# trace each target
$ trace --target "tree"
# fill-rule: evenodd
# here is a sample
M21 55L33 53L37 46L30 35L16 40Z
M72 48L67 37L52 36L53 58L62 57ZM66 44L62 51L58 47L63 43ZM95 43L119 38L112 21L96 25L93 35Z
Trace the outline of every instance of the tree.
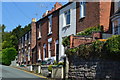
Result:
M6 65L10 65L12 63L10 62L14 60L16 55L17 55L17 53L16 49L11 47L12 48L6 48L2 50L2 63Z

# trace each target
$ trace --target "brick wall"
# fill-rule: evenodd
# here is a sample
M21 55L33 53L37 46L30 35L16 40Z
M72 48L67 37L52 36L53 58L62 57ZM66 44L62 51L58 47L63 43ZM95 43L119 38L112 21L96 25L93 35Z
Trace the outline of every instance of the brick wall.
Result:
M87 37L83 36L85 37L80 36L76 36L72 35L70 37L70 48L76 47L82 44L90 43L95 41L95 39L101 39L102 37L102 33L98 32L94 33L89 37Z
M107 32L111 33L112 29L111 31L112 24L111 26L110 16L112 16L114 11L114 6L113 8L114 4L113 2L100 2L100 24L104 26L104 28L103 28L105 32Z
M80 13L79 2L77 2L76 7L76 24L77 30L76 28L77 32L76 30L77 33L84 30L85 29L89 27L97 26L99 23L100 18L99 17L99 3L97 2L87 2L86 5L86 14L85 18L81 19L80 18Z
M38 26L41 22L41 37L42 35L41 39L38 39L37 42L37 54L39 54L39 51L38 51L40 47L41 55L42 61L43 59L43 45L46 44L47 56L48 58L48 39L51 38L52 38L52 45L51 49L52 49L51 57L54 56L55 56L55 43L57 39L58 41L59 34L58 36L59 30L58 31L59 21L59 13L60 12L56 11L52 13L52 34L48 35L48 16L47 16L41 20L37 22L37 28ZM37 38L38 36L38 31L37 33Z
M86 5L86 14L85 18L81 19L80 18L80 13L79 2L77 2L76 11L77 11L77 15L76 16L77 20L76 25L77 23L77 30L76 28L77 32L76 30L77 33L84 30L85 29L89 27L92 27L100 25L103 26L104 31L107 32L111 33L112 26L111 25L110 16L113 14L114 8L113 9L114 3L112 2L87 2Z

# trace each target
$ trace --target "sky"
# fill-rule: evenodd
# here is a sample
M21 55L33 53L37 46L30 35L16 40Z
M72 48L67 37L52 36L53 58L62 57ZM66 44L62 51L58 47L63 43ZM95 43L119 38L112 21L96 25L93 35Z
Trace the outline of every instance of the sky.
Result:
M2 25L3 23L6 27L5 31L7 31L7 32L11 31L16 27L19 25L21 25L23 27L28 24L31 23L32 18L36 18L36 20L40 20L38 19L42 18L42 14L46 12L46 10L51 10L54 5L56 2L2 2ZM59 2L64 5L68 2Z

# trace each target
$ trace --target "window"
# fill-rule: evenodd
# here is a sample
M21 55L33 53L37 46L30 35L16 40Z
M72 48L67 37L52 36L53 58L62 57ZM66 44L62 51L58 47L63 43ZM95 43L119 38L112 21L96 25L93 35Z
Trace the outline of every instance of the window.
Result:
M39 53L38 51L39 55L38 60L41 60L41 56L40 49L39 47Z
M31 32L29 30L29 40L28 38L29 42L30 43L31 36Z
M23 36L22 39L22 47L23 49L24 38Z
M30 61L30 47L28 47L28 61Z
M22 37L22 43L24 43L24 37Z
M55 44L55 48L56 58L57 63L59 60L59 45L58 40L56 40Z
M38 33L38 38L41 38L41 24L39 24Z
M52 42L49 42L48 45L48 56L50 59L51 55L51 50Z
M117 20L113 22L113 34L115 35L120 34L120 23L119 25Z
M118 8L120 8L120 0L118 3Z
M43 58L45 58L47 57L46 48L46 44L44 44L43 49L43 55L44 53Z
M27 40L27 34L25 34L25 40Z
M52 16L53 15L49 16L49 18L48 25L49 23L48 28L48 34L51 34L52 32Z
M40 49L40 45L39 43L38 55L38 60L41 60L41 53Z
M69 10L65 12L64 11L65 19L65 26L70 24L70 10Z
M85 17L86 15L86 3L84 2L80 2L80 19Z
M50 58L51 57L51 53L52 43L52 38L49 38L48 41L48 57Z

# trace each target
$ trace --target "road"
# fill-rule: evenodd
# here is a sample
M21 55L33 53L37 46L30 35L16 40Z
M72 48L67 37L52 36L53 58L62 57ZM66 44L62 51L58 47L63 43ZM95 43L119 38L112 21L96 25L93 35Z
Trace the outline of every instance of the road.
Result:
M47 80L44 78L42 78L33 74L25 72L15 68L8 66L6 66L0 65L0 67L2 67L2 80ZM1 72L1 69L0 70Z

